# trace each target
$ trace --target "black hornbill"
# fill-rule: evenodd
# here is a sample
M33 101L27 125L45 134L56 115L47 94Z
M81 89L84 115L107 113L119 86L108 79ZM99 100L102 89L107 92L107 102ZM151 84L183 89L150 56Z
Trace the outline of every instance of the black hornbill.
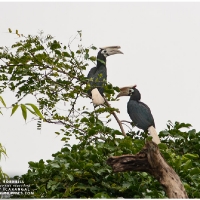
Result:
M95 106L98 105L103 104L105 101L103 97L104 87L105 84L107 80L106 58L108 56L116 54L124 54L119 50L120 48L120 46L107 46L109 47L100 48L100 50L97 55L97 65L90 70L87 76L87 79L89 79L89 82L91 89L87 90L89 95L92 99L92 101Z
M149 132L153 139L152 139L155 143L159 144L160 142L160 140L155 129L155 124L154 119L151 112L150 108L144 103L140 101L141 97L141 95L138 89L136 89L136 85L132 86L120 88L120 92L117 96L117 97L124 96L130 96L130 98L127 105L127 111L131 119L135 125L139 128L144 130L145 131L149 131Z

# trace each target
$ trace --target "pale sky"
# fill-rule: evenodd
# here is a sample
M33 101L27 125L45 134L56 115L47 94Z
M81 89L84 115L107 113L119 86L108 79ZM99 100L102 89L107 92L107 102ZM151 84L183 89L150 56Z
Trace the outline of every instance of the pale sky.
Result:
M68 44L70 38L77 34L78 29L83 31L83 39L82 44L86 46L93 44L98 47L114 45L120 45L124 55L115 55L107 58L108 81L120 87L135 84L140 91L142 96L141 100L150 107L155 121L156 127L158 132L165 129L168 120L188 123L192 124L194 129L200 131L199 115L200 111L200 17L200 2L190 3L165 3L161 2L151 3L152 2L144 3L131 2L125 3L116 2L108 3L84 3L73 3L69 2L57 3L5 3L1 2L0 23L0 46L10 46L19 39L16 36L8 33L8 28L14 30L18 29L19 33L35 35L38 31L43 30L45 34L49 34L53 36L64 44ZM10 110L7 111L3 110L4 114L1 118L0 135L0 143L5 146L9 157L5 161L2 157L1 165L4 171L10 175L17 175L26 173L28 169L28 161L36 161L50 159L52 154L60 150L64 143L60 141L61 137L57 137L54 132L62 127L44 124L42 131L37 131L35 122L25 123L19 110L14 116L10 117ZM121 120L130 120L127 111L127 102L130 97L123 97L117 102L112 102L112 106L119 108L121 113L118 115ZM9 106L13 102L13 94L8 92L2 96ZM84 104L90 104L91 99L85 99ZM117 127L117 125L114 121L112 126ZM31 99L26 100L30 103Z

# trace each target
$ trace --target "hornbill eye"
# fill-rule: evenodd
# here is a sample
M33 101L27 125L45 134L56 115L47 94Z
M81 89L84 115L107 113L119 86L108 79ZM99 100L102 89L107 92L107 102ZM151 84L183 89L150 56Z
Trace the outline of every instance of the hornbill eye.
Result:
M134 91L134 89L129 89L129 95L131 95Z
M108 54L107 50L103 50L102 53L105 57L109 56L109 52Z

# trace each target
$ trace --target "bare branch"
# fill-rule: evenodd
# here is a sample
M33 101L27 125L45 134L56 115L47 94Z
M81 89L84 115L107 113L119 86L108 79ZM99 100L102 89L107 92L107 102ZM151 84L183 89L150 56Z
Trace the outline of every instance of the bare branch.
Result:
M121 123L123 123L123 122L132 124L134 122L130 122L126 120L121 120Z
M166 193L169 198L188 198L187 194L181 181L179 177L173 169L167 163L162 156L157 145L153 142L152 141L148 141L140 152L135 155L129 155L115 156L108 158L107 163L109 165L112 167L114 172L136 171L145 172L149 173L157 179L163 187Z
M123 135L126 136L126 134L123 127L121 122L114 111L110 113L113 115L117 122L121 130ZM106 105L110 108L111 108L111 107L106 98L104 98L105 100Z

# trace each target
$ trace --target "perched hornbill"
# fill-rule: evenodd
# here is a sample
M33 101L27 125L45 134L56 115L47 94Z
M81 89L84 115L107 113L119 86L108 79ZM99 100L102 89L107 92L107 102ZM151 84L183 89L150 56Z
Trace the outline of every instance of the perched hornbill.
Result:
M136 90L136 85L132 86L120 88L120 92L117 96L117 97L124 96L130 96L130 98L127 105L127 110L130 117L134 124L139 128L144 130L145 131L149 131L149 132L153 139L152 139L155 143L159 144L160 142L160 140L155 129L155 125L153 116L152 116L150 108L147 105L140 101L141 97L141 95L137 88Z
M89 83L91 87L88 91L89 96L92 98L92 101L95 106L98 105L103 104L105 100L104 101L103 94L104 90L104 86L107 80L106 58L108 56L116 54L124 54L119 50L120 48L120 46L107 46L109 47L100 48L100 50L97 55L97 66L92 68L89 72L87 76L88 80L89 78Z

